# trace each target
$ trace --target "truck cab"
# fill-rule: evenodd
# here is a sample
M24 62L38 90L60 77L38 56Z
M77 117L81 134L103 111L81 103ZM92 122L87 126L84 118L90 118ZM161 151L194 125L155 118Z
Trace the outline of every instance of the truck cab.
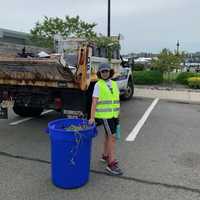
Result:
M134 93L134 84L132 70L132 66L130 62L122 57L120 54L119 49L116 49L112 52L110 60L108 60L106 52L106 49L103 47L98 47L93 44L92 45L88 43L84 40L72 38L63 39L62 37L58 36L54 38L54 41L55 49L57 53L61 54L65 61L65 63L69 63L73 60L74 60L72 65L68 65L68 66L72 71L76 71L76 67L72 67L74 66L78 66L80 64L76 64L76 59L77 61L79 57L80 59L80 54L78 57L76 49L80 48L81 44L83 45L85 41L85 46L87 46L88 50L87 57L86 59L88 60L87 65L87 79L88 80L84 81L90 83L85 87L89 87L90 84L95 85L93 84L97 81L97 77L96 74L98 70L100 63L105 62L110 62L112 68L114 69L115 73L113 79L117 82L120 92L120 94L123 100L127 100L131 99ZM78 70L81 71L83 70Z

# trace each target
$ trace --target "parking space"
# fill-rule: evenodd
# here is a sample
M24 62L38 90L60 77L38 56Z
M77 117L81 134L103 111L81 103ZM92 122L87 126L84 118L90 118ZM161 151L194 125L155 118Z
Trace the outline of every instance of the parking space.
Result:
M150 200L165 199L200 199L200 147L199 143L200 139L199 129L200 109L199 105L187 104L158 100L157 104L153 107L145 121L140 128L134 141L126 141L127 138L141 120L145 113L153 103L154 99L144 98L135 98L130 101L122 102L121 115L122 137L121 141L117 143L117 157L124 172L123 177L112 177L105 174L105 165L98 161L102 151L103 137L103 131L102 127L98 127L98 135L93 141L90 181L84 187L74 190L64 190L57 188L51 184L50 173L50 149L49 138L44 132L48 122L60 116L54 112L50 112L36 119L35 118L11 125L11 123L18 121L22 119L11 112L9 120L0 120L0 187L1 189L0 198L5 200L10 199L59 199L63 198L68 199L106 199L110 198L117 199L146 199Z
M137 136L136 140L133 142L125 142L125 144L121 150L123 154L122 158L126 158L125 170L128 175L132 177L138 177L142 179L165 183L173 184L177 185L182 184L189 187L199 187L200 169L200 148L199 143L200 139L199 130L199 124L200 110L199 105L184 104L160 101L156 106L152 112Z

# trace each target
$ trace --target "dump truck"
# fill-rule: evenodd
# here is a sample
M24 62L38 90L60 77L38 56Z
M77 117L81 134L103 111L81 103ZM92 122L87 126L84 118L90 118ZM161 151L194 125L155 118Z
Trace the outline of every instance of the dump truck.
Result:
M97 77L96 73L101 62L108 62L108 59L99 50L84 39L76 38L68 38L64 40L60 39L55 40L55 48L56 52L47 58L40 58L32 57L24 58L5 55L0 55L0 118L8 118L8 109L12 108L16 114L25 117L35 117L40 116L43 111L48 109L52 109L59 112L68 117L81 117L85 118L89 117L93 90ZM131 99L134 91L133 78L131 67L127 63L120 59L119 53L114 54L110 61L112 67L115 71L114 80L116 80L119 86L121 97L124 99Z

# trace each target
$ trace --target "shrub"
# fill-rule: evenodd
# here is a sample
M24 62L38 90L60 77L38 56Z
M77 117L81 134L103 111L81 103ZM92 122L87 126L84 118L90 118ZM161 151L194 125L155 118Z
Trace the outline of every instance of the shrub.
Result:
M145 68L144 64L136 63L138 64L134 64L134 68L133 66L134 71L143 71Z
M179 74L178 72L166 72L164 73L163 74L163 81L166 83L172 83L176 82L176 79Z
M189 87L194 88L200 88L200 76L196 77L192 77L188 78L188 81L187 79Z
M147 84L149 85L162 83L163 79L163 74L159 71L135 71L133 72L134 80L135 84L139 84L143 85Z
M196 74L198 73L188 72L183 72L179 74L176 79L176 82L182 84L188 84L188 78L197 76L200 76L200 74L198 75Z

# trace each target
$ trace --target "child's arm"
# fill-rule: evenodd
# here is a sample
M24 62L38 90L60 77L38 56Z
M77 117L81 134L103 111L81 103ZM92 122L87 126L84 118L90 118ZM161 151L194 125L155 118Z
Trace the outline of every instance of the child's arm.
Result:
M95 122L95 118L96 106L98 99L98 97L93 97L92 100L91 112L90 117L89 123L92 124Z

